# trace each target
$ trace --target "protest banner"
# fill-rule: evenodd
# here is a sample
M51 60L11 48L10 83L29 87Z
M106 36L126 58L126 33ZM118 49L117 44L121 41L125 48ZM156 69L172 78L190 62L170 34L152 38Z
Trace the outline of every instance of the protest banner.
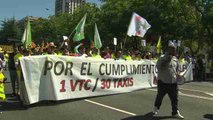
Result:
M33 56L25 57L21 58L21 64L24 81L27 95L29 100L29 105L40 101L47 100L65 100L69 99L90 97L94 96L107 95L121 93L130 92L136 90L154 87L153 81L154 77L157 72L156 63L151 60L134 61L130 61L107 59L79 58L77 57L63 56L46 55L48 56Z

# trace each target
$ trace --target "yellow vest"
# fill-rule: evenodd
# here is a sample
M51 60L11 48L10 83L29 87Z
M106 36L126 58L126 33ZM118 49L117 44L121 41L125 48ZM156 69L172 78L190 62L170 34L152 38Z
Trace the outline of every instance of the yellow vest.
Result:
M0 100L5 100L6 98L4 91L4 83L3 85L4 76L2 72L0 74Z
M115 57L114 53L112 53L111 56L112 59L116 58Z
M99 55L97 54L92 54L93 59L94 58L98 58L96 59L103 58Z
M156 63L158 61L158 57L154 57L153 59Z
M45 52L41 55L49 55L47 54L49 53Z
M8 60L9 59L9 55L6 53L5 55L4 53L4 58Z
M19 62L21 58L22 57L23 57L25 56L20 53L17 53L14 57L15 62ZM20 64L17 68L17 71L20 71L21 69Z
M132 60L132 57L129 55L125 55L124 58L126 60Z
M2 82L4 81L3 80L5 77L3 73L1 71L0 76L0 82ZM1 80L2 80L2 81L1 81Z
M179 60L181 63L185 63L185 59L184 58L180 58Z
M58 56L62 56L63 54L60 52L57 53Z
M20 60L21 57L23 57L25 56L20 53L18 53L14 56L14 60Z
M136 57L136 59L134 59L140 61L142 59L140 57Z

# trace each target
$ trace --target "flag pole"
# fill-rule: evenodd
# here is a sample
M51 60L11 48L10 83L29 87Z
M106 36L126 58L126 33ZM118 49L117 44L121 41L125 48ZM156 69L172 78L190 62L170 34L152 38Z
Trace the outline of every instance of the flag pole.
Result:
M125 48L127 38L127 34L124 40L124 43L123 48ZM123 49L122 50L123 52Z
M68 37L69 39L73 33L74 33L75 29L74 29Z
M28 38L27 39L28 35L28 15L26 19L26 23L25 30L26 28L25 40L24 45L27 50L26 42Z
M68 37L69 38L70 38L72 34L73 34L76 29L76 27L80 24L78 23L77 25ZM81 21L83 18L80 20Z
M135 48L136 50L138 46L137 43L137 39L135 35L134 38Z

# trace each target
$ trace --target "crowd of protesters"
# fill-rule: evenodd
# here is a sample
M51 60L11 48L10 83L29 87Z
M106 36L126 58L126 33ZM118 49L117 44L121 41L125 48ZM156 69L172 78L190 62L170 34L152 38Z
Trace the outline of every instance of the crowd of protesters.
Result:
M160 55L155 52L146 52L139 50L119 50L115 51L107 47L101 50L95 48L85 47L85 45L81 43L74 48L74 50L70 50L67 45L63 44L59 45L57 45L53 42L45 42L47 43L43 43L40 45L36 45L34 44L32 48L28 49L24 49L24 47L19 45L16 49L15 47L13 52L9 54L6 52L1 52L0 57L0 66L1 70L5 69L6 70L8 68L10 75L12 86L12 92L13 90L12 96L15 96L19 94L19 84L18 82L20 78L21 74L21 69L19 61L21 57L25 56L46 55L72 56L77 57L85 57L83 58L92 57L98 59L104 59L125 60L138 60L138 61L143 59L154 60L158 61L157 60ZM189 53L190 52L185 52L185 53L178 56L177 54L178 59L179 57L179 62L184 62L182 63L189 62L187 63L192 62L193 64L193 70L195 79L201 81L201 80L205 80L206 77L205 72L206 62L203 56L204 55L199 55L196 59L192 57ZM6 80L3 74L3 72L1 72L0 77L0 81L4 81ZM6 65L2 65L5 64L6 62ZM7 61L5 62L2 61Z

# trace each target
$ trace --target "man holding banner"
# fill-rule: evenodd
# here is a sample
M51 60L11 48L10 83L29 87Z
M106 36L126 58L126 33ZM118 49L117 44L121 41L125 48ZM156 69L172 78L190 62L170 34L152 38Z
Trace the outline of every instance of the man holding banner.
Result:
M153 113L156 115L162 103L163 98L167 93L171 101L172 109L172 116L180 119L184 119L184 118L180 113L178 109L178 88L177 79L179 76L179 68L178 59L175 57L176 53L176 48L174 44L170 44L168 47L168 50L166 54L161 56L157 62L158 76L157 88L158 90L157 95L155 101L155 105Z

